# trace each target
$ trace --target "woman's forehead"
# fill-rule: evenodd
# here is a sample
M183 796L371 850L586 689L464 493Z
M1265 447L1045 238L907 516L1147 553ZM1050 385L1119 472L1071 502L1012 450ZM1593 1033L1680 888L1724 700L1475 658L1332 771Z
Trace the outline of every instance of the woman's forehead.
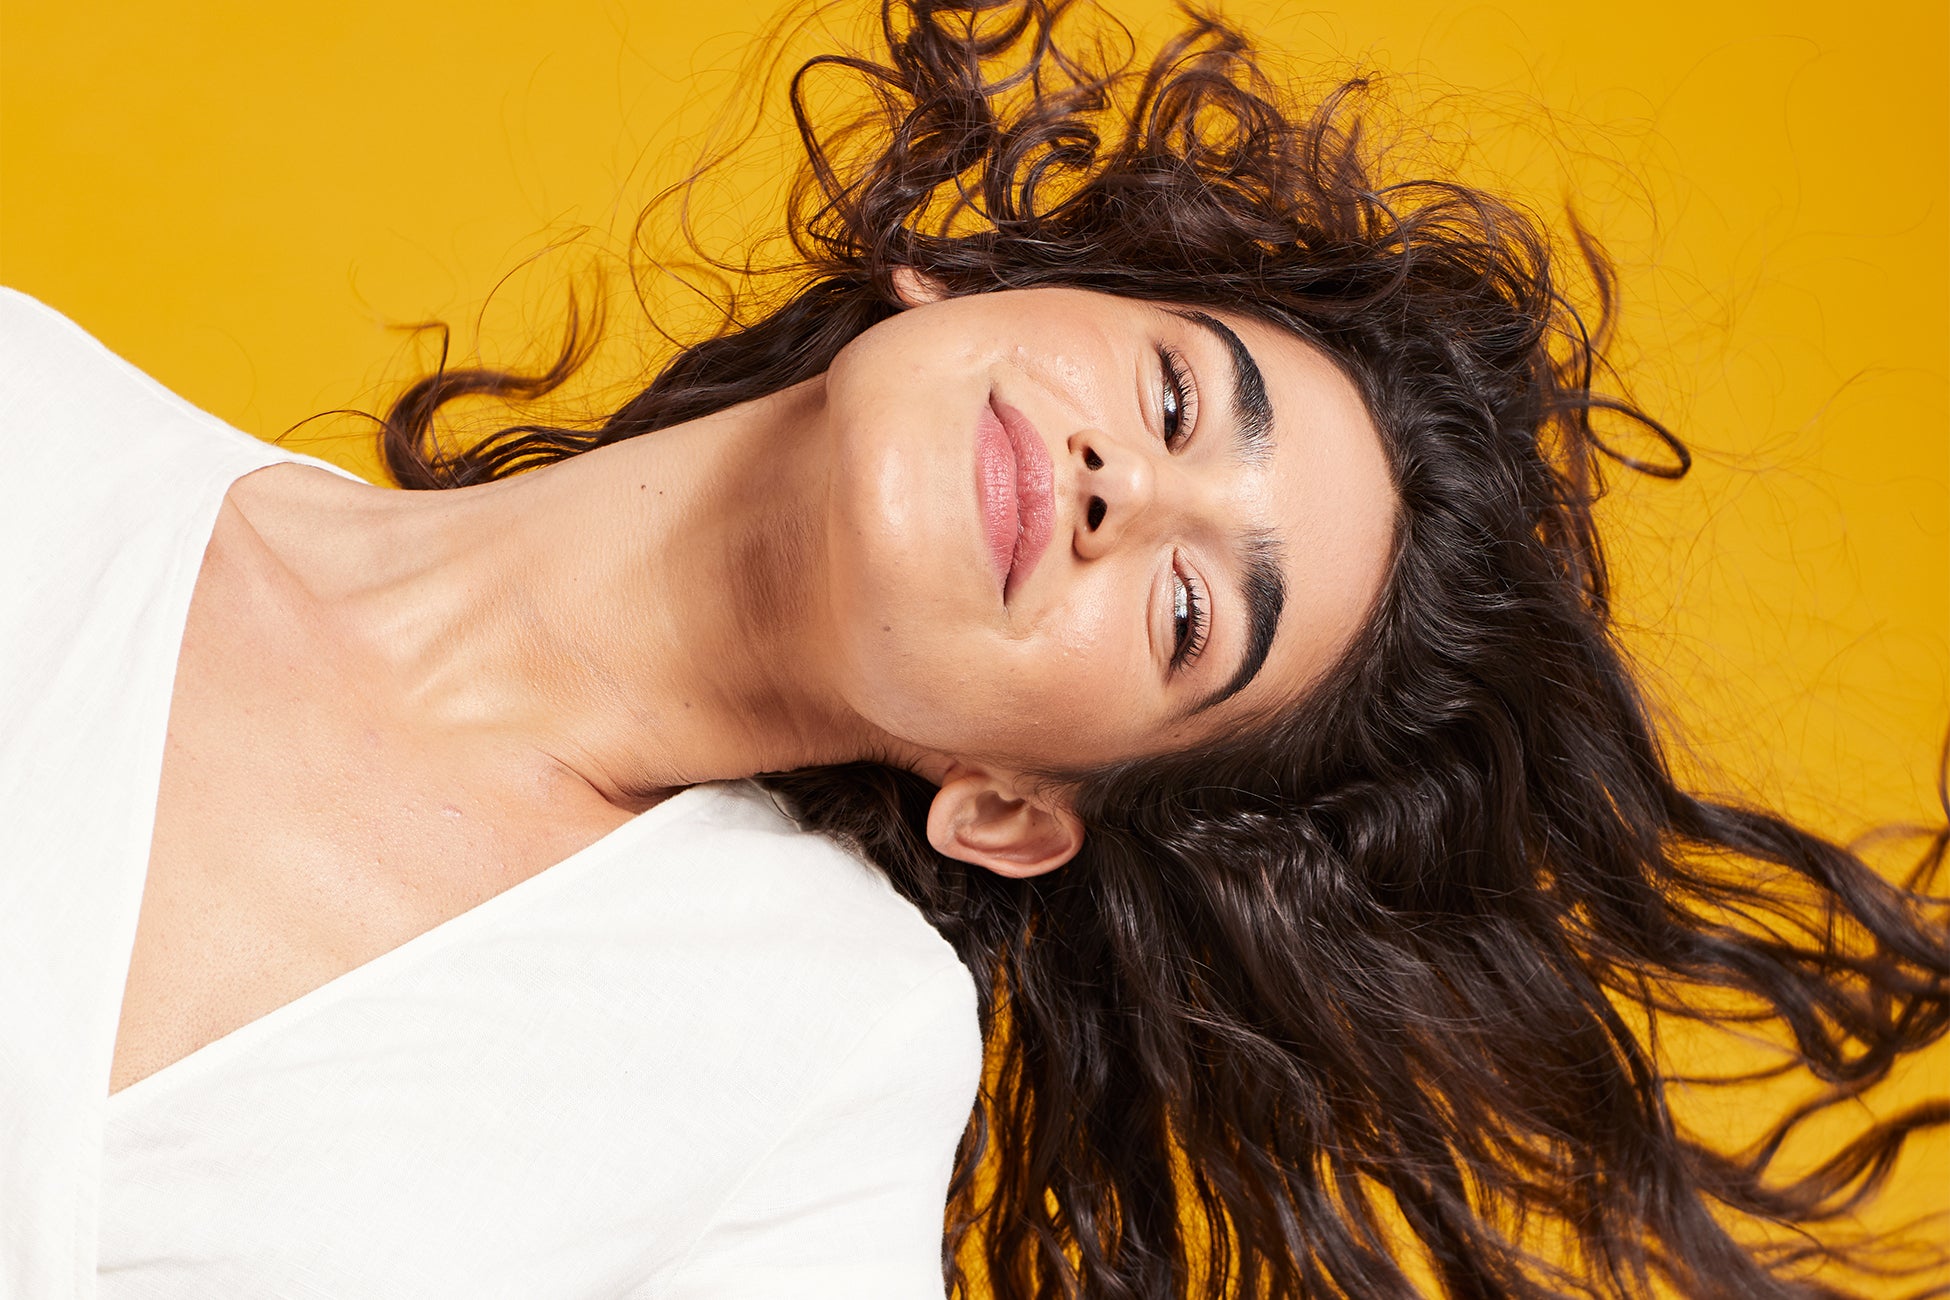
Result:
M1204 308L1227 325L1250 356L1264 390L1268 417L1267 453L1241 495L1241 525L1260 530L1276 542L1285 596L1279 627L1257 680L1239 698L1241 709L1253 712L1297 698L1331 667L1359 631L1379 597L1393 549L1397 499L1385 448L1362 394L1338 364L1320 346L1247 313L1221 308ZM1234 398L1220 397L1209 406L1225 421L1234 421ZM1234 383L1236 376L1220 375L1219 384Z

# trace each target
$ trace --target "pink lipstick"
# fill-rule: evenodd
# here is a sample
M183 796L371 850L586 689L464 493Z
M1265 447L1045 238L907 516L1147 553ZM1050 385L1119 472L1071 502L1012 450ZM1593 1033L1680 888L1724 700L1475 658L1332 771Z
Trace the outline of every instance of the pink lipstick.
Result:
M1014 408L992 396L977 416L977 498L992 566L1002 587L1005 601L1033 569L1050 540L1054 520L1053 469L1047 446L1032 424Z

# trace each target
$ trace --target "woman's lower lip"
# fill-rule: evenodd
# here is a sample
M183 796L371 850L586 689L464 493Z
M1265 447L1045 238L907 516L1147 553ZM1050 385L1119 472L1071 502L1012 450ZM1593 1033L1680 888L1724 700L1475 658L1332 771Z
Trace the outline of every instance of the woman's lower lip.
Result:
M976 454L977 498L990 563L1005 597L1021 529L1018 495L1019 472L1015 447L992 404L985 402L978 415L976 430Z

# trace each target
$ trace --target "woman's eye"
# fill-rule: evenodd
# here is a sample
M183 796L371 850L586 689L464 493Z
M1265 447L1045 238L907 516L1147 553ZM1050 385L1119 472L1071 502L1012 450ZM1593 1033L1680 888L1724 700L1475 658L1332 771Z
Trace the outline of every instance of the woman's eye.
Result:
M1173 670L1181 669L1196 660L1203 648L1206 637L1206 619L1203 605L1195 588L1188 578L1174 569L1172 584L1173 600L1174 647L1171 663Z
M1195 411L1196 393L1189 371L1179 353L1167 344L1160 348L1163 378L1162 421L1166 445L1175 449L1192 427L1190 411Z

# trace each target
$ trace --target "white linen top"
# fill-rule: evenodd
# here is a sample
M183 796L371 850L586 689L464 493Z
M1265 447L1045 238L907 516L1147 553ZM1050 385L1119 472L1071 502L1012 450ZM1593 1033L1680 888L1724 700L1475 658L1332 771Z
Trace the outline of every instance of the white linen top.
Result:
M793 822L749 782L684 790L532 878L109 1097L110 1062L146 871L172 686L192 588L225 491L243 473L282 460L332 466L253 439L173 396L41 303L0 289L0 993L0 1297L441 1297L890 1298L938 1297L945 1186L981 1073L973 981L950 947L876 870Z

